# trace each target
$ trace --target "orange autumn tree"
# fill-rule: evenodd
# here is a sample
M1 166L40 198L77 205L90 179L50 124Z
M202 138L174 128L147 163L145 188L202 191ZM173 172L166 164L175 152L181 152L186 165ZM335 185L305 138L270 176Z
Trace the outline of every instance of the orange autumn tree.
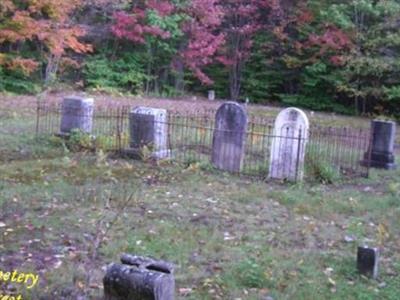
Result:
M0 66L6 69L21 72L25 75L29 75L40 67L42 71L42 76L46 84L55 77L61 66L67 64L77 66L77 62L70 57L69 53L83 53L92 51L91 45L84 43L78 40L86 33L81 27L73 22L71 16L81 5L81 0L0 0ZM28 58L25 53L30 55Z

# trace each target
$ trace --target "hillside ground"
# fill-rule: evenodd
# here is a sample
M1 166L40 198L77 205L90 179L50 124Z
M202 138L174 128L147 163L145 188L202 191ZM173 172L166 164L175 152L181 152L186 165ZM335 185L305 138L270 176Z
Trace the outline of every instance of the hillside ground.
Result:
M35 97L0 96L0 229L1 271L16 270L39 275L39 284L30 290L22 285L0 282L0 293L12 295L22 294L24 299L102 299L102 280L108 263L118 261L120 254L125 252L165 259L174 263L178 299L265 299L269 296L275 299L397 299L400 292L400 171L372 170L369 178L340 181L330 185L315 183L283 184L230 175L196 164L177 164L165 161L154 163L122 159L99 152L72 152L62 140L54 137L34 137ZM174 108L187 110L219 106L203 100L127 99L101 96L96 101L113 105L116 101L134 106L143 105ZM364 243L381 249L380 273L378 279L374 280L359 275L356 270L356 248ZM315 113L312 118L327 125L370 126L367 119ZM261 114L277 114L278 108L249 107ZM58 101L62 95L55 94L52 101Z

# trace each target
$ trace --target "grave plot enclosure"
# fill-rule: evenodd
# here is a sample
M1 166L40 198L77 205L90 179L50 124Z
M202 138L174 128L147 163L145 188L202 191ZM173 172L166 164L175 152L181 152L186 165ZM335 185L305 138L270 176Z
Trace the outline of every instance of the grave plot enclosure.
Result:
M364 176L368 174L369 165L362 162L371 150L371 136L370 129L361 129L346 127L326 127L306 122L304 113L296 109L289 109L280 113L286 117L283 123L274 118L249 114L244 107L236 103L228 102L221 105L219 111L208 110L193 112L162 110L155 108L146 108L151 115L143 116L131 107L100 107L94 106L90 131L72 132L86 137L93 150L97 148L121 153L146 141L160 150L151 157L158 159L169 159L189 165L196 164L202 167L219 169L225 171L264 178L295 181L303 178L307 180L316 178L322 180L328 175L331 179L340 176ZM43 102L38 105L36 131L37 135L59 134L61 131L62 105ZM282 125L281 129L276 127Z

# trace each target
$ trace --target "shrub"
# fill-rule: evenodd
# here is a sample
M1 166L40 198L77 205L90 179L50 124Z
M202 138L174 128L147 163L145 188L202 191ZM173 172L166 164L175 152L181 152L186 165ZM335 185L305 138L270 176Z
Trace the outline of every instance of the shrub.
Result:
M84 149L88 149L93 150L93 137L89 134L82 131L78 129L73 129L70 134L69 138L67 142L67 146L73 151L80 151Z
M92 151L108 151L113 150L116 143L116 139L114 136L100 135L94 136L90 134L84 132L78 129L72 130L68 139L66 145L70 150L75 151L89 150Z
M115 60L110 59L104 54L95 55L86 62L83 72L85 79L86 87L87 87L100 91L114 92L112 91L126 91L136 95L142 91L143 84L147 77L144 72L143 66L140 62L140 59L137 55L126 53L122 57Z
M336 168L327 162L316 158L313 158L308 160L308 168L307 173L310 174L313 179L317 181L322 183L331 184L339 180L340 180L341 174L340 176L340 171L336 166Z
M0 66L0 91L6 91L19 94L34 94L39 93L40 89L39 85L33 82L32 79L26 76L20 72L7 70Z

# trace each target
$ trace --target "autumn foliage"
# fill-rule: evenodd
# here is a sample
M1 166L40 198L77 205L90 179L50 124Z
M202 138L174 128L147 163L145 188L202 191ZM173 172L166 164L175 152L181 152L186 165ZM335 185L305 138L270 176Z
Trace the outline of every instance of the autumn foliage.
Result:
M235 100L247 98L255 102L272 101L315 109L343 112L357 111L400 112L397 107L400 102L400 65L397 54L400 50L400 3L396 0L362 0L346 1L324 0L71 0L0 0L0 90L9 89L1 81L13 84L15 78L27 81L31 79L40 84L66 79L82 87L111 92L118 90L147 94L178 95L189 92L205 94L207 89L214 89L219 97Z
M0 45L6 45L12 50L5 53L0 53L0 64L10 69L19 70L26 74L33 72L39 66L40 62L49 63L55 58L60 59L65 56L68 50L78 53L86 53L92 51L91 45L80 42L79 38L85 34L84 30L79 26L70 21L71 14L81 5L80 0L71 0L67 1L57 0L26 0L22 1L8 0L2 0L0 3L0 20L2 24L0 28ZM23 45L33 52L38 49L40 58L31 58L21 57L20 45Z

